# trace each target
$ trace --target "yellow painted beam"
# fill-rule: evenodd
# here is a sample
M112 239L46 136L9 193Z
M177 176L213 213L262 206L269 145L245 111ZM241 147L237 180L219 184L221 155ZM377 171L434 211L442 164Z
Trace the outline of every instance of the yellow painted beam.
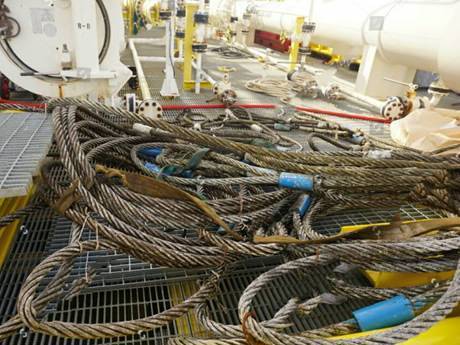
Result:
M2 266L9 252L19 225L20 221L19 220L12 223L7 226L0 229L0 267ZM8 198L0 199L0 217L10 214L21 208L25 207L33 196L35 192L35 186L32 187L27 195L22 197Z
M192 63L193 59L193 53L192 48L194 37L195 25L194 20L194 16L198 9L198 4L194 3L187 3L185 6L186 13L185 24L184 51L183 74L183 89L188 90L193 89L195 84L192 73L193 71Z
M185 26L185 35L183 45L184 62L183 63L183 90L191 91L195 89L195 81L193 77L193 69L192 62L194 58L192 47L194 40L195 25L194 20L194 16L198 9L198 4L194 3L187 3L185 6L186 11ZM201 81L201 88L207 89L211 89L212 85L207 81Z
M195 312L192 310L187 314L179 318L174 321L176 326L177 331L179 336L211 336L206 331L199 323L195 316ZM168 289L172 305L177 305L181 303L186 299L191 296L198 291L199 288L196 282L192 281L187 281L174 284L169 286Z
M195 81L191 80L187 81L184 80L183 87L183 89L188 91L196 89L195 88ZM212 84L207 81L201 81L201 88L204 89L212 89Z
M294 34L294 38L295 38L291 44L289 59L290 64L289 71L293 71L295 69L298 62L298 55L300 46L300 42L298 42L297 38L301 35L302 31L302 27L305 20L305 18L303 17L297 17L296 22L296 24Z
M134 1L132 0L127 0L125 4L125 5L127 8L127 14L128 30L129 34L132 34L134 30Z
M455 272L456 271L442 272L380 272L368 270L362 271L375 288L400 288L424 285L431 283L433 280L438 281L444 281L452 278ZM341 232L345 233L348 232L371 226L379 226L388 225L391 223L378 223L374 224L353 225L342 227ZM423 219L421 220L403 222L403 224L409 224L419 222L425 222L431 219Z
M458 344L458 329L460 326L460 317L455 317L453 318L448 318L437 323L435 325L425 332L424 332L413 338L401 343L405 345L454 345ZM354 339L373 334L379 333L383 331L382 330L368 332L355 334L331 338L335 340L344 339Z

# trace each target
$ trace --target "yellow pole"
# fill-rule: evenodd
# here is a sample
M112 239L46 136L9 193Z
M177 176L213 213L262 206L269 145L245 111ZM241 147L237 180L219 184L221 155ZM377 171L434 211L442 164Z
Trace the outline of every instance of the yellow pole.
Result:
M297 16L295 29L293 37L294 37L294 41L291 44L289 59L290 64L289 68L289 72L295 69L298 62L298 54L300 46L300 43L297 38L299 37L302 32L302 27L305 20L305 18L303 17L298 17Z
M194 88L195 82L192 75L192 68L193 53L192 49L194 34L195 27L194 22L194 16L198 9L198 4L194 3L187 3L185 6L186 11L185 26L184 49L183 76L183 90L190 90Z
M133 23L134 17L134 11L133 6L134 8L133 0L128 0L127 3L127 7L128 23L128 27L129 35L131 35L133 34L134 26L134 21Z

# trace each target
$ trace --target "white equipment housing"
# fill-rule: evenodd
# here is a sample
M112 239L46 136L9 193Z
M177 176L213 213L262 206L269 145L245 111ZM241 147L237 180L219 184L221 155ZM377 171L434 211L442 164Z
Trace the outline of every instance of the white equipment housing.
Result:
M363 63L356 84L356 91L368 95L378 97L399 94L406 90L403 86L383 81L384 77L394 78L408 83L412 82L417 69L439 73L446 86L455 91L460 92L460 35L460 2L451 0L406 0L402 1L388 0L357 0L353 1L333 0L296 0L274 1L230 0L211 0L210 10L212 16L219 18L227 17L231 15L237 16L241 19L244 13L251 12L251 29L288 34L293 32L297 17L303 16L309 21L316 22L316 29L312 37L315 42L333 47L335 52L350 57L362 56Z
M14 83L31 92L48 97L76 97L89 95L95 99L108 98L116 94L131 76L130 70L120 62L120 52L125 48L124 33L124 24L122 16L122 0L6 0L5 4L11 11L7 14L19 23L21 30L17 37L0 40L0 71Z

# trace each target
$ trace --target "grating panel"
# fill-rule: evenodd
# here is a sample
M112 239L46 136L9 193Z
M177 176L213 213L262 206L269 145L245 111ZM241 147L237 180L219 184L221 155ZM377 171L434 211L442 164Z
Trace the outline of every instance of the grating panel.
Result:
M34 267L43 259L47 240L49 235L53 228L54 224L54 219L51 210L43 210L27 218L21 227L16 233L16 237L8 258L0 272L0 296L3 296L0 300L0 322L4 322L16 312L15 302L20 289L21 284Z
M51 117L43 113L0 113L0 198L19 196L26 195L33 177L36 171L40 160L46 155L52 139L52 132Z
M46 318L49 321L57 321L81 323L108 323L141 318L159 313L171 307L167 286L154 286L141 288L128 288L120 290L104 291L82 294L69 301L65 301L59 304L57 311L48 314ZM165 326L149 332L141 333L132 336L100 340L79 340L65 339L24 332L8 339L4 345L43 345L47 344L52 345L56 344L67 345L83 345L102 344L121 345L128 344L133 345L162 344L167 345L167 339L176 334L175 325L171 323Z
M277 311L287 303L289 299L296 297L305 300L331 290L331 286L325 278L334 275L333 271L334 265L309 270L307 274L292 273L274 281L261 291L254 300L254 309L259 320L267 320L272 318ZM228 324L240 324L237 309L239 299L245 288L259 275L267 270L261 268L258 272L245 272L238 274L233 274L223 280L216 298L210 304L211 317L217 321ZM292 333L321 327L350 318L352 311L363 305L356 301L349 301L343 304L331 306L321 306L307 318L303 318L296 316L293 319L294 326L289 329ZM359 275L347 277L349 282L358 285L363 285L367 283L365 279ZM278 264L283 263L279 260Z
M71 322L111 322L145 316L161 311L194 292L191 288L184 290L184 282L189 281L188 286L197 286L195 282L207 272L202 271L169 269L150 266L147 270L143 267L134 265L132 259L122 254L97 252L78 258L72 276L82 276L88 266L96 265L100 275L93 285L82 294L70 301L61 302L47 309L47 319ZM72 224L46 209L28 218L16 238L14 248L4 269L0 274L3 283L0 287L3 298L0 307L1 320L4 321L15 312L15 302L21 283L30 271L43 257L65 245L68 241ZM229 277L225 278L222 283L213 317L222 322L235 324L238 320L236 310L238 297L248 284L260 274L280 263L281 258L276 257L247 260L239 264ZM296 296L307 298L310 294L328 290L322 278L331 272L323 271L304 279L302 284L289 280L276 282L269 290L262 292L261 297L264 303L260 303L257 311L261 318L269 318L289 297ZM127 338L107 340L103 342L65 340L24 332L9 339L5 344L35 345L40 344L77 344L81 345L100 344L165 344L167 338L178 334L176 322L157 330ZM323 323L334 322L347 317L354 304L338 310L323 310L318 320L308 321L295 320L297 329L307 329ZM200 335L196 320L189 316L186 321L192 335ZM178 286L181 292L174 301L169 292ZM112 261L111 272L106 265L97 266L98 260L107 261ZM130 281L121 272L129 272L136 281ZM84 234L86 239L91 234Z
M412 205L405 205L400 208L388 209L351 210L338 213L330 216L318 217L313 224L313 228L321 234L330 235L339 232L341 227L351 225L372 224L390 222L396 214L400 215L401 220L405 220L409 221L425 219L438 218L443 217L443 214L434 210L426 208L420 209Z

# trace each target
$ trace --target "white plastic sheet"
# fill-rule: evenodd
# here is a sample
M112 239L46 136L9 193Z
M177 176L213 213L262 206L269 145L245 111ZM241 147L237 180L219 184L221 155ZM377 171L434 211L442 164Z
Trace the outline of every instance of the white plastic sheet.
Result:
M459 145L441 153L445 154L460 153L460 112L455 110L435 108L433 109L422 109L414 111L404 118L400 120L394 121L391 125L391 136L394 141L402 145L427 152L432 152L441 149L448 148L457 144Z

